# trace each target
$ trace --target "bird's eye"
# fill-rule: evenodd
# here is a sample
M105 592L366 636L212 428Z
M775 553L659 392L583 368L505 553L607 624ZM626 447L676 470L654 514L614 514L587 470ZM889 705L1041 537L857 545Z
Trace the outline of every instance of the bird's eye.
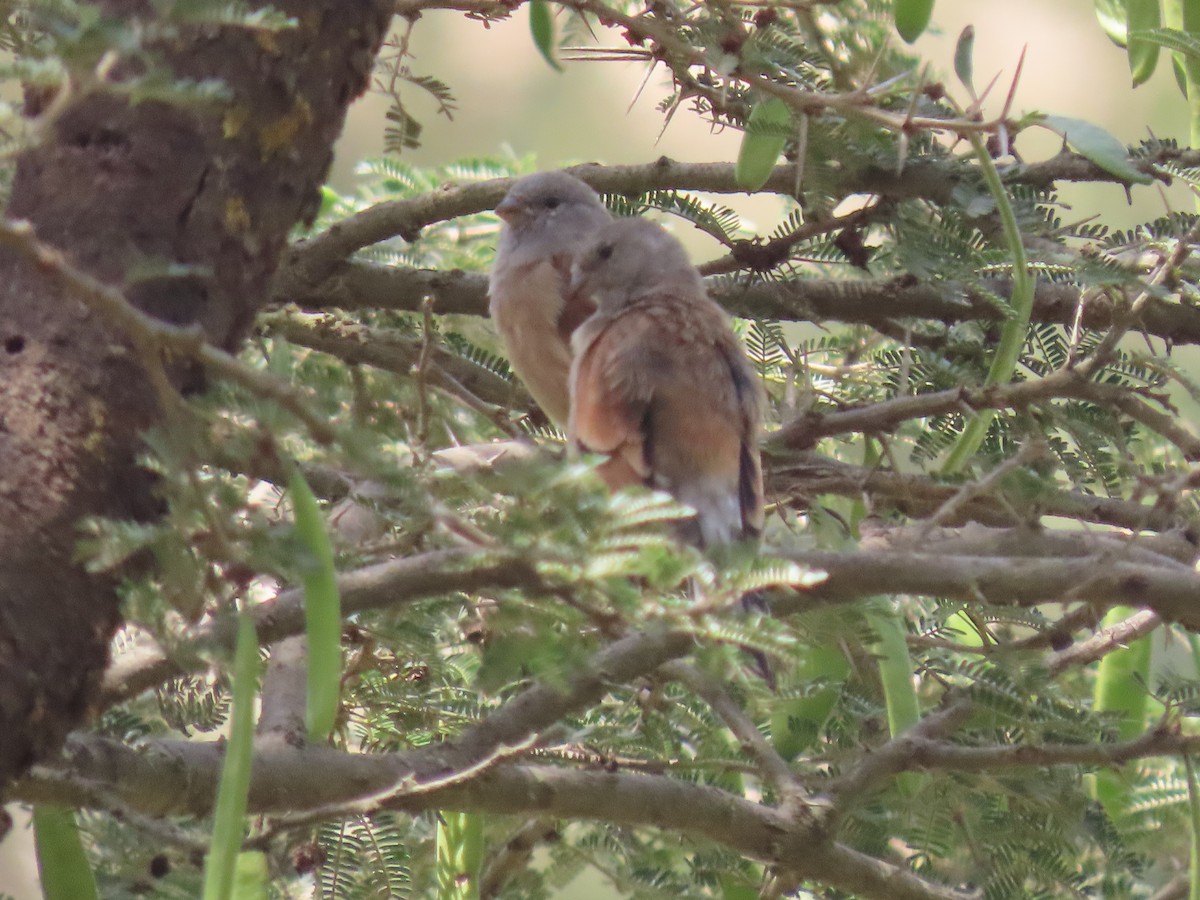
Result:
M548 197L543 202L543 206L548 209L555 209L561 204L561 200L556 197Z
M614 246L610 244L606 244L599 247L597 251L597 257L602 260L607 260L612 257L614 250Z

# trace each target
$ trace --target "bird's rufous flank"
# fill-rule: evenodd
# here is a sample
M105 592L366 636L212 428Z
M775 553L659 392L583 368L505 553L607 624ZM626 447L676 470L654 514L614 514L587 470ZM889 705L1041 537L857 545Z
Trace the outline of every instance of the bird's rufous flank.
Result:
M760 535L763 523L763 491L759 446L763 400L758 378L722 309L707 295L700 275L681 246L665 229L645 219L621 219L596 232L574 261L570 291L589 296L598 309L574 334L569 435L574 447L607 456L598 471L611 488L640 483L666 491L698 512L691 538L706 547Z
M516 181L495 211L503 221L495 262L489 280L490 311L504 344L512 368L551 420L561 427L567 426L569 405L568 386L571 359L570 336L595 309L584 291L567 298L571 259L590 236L613 220L594 190L578 179L560 170L528 175Z

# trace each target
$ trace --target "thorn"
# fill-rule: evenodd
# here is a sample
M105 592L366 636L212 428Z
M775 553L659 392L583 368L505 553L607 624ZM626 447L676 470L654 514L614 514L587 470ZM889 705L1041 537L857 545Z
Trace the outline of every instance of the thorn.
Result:
M636 91L625 113L628 115L641 96L655 68L655 62L652 60L647 69L646 75ZM659 137L661 140L661 132Z
M1022 49L1012 83L1001 114L1001 119L1007 119L1013 102L1018 85L1026 55L1027 49L1027 43Z
M873 79L890 42L890 34L885 36L878 53L873 60L862 81L862 86L859 90L860 93L866 93L870 90L868 87Z
M929 67L927 63L922 69L919 81L915 89L912 93L904 121L901 127L902 134L906 135L910 129L916 106L927 82ZM900 164L902 169L903 161Z
M862 92L869 96L873 96L908 78L913 74L915 70L907 70L870 88Z
M982 93L968 110L968 114L973 112L978 113L983 103L997 82L1002 72L998 72L993 77Z
M683 102L683 95L682 92L675 102L668 111L665 116L663 125L655 141L655 147L660 142L675 114Z

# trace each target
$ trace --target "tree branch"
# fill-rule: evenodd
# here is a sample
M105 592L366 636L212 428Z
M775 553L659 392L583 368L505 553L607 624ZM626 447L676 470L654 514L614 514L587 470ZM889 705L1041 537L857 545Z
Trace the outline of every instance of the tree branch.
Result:
M936 552L950 557L986 555L1026 558L1071 558L1104 556L1109 559L1136 562L1184 573L1193 572L1193 563L1200 552L1193 541L1173 532L1155 535L1129 535L1107 532L1093 534L1077 531L1059 531L1033 526L994 528L973 524L958 528L930 528L924 523L868 529L865 525L860 548L866 550Z
M339 267L357 250L398 236L410 241L417 240L421 229L433 223L493 209L514 182L510 177L448 186L437 192L378 204L341 221L320 234L294 243L276 275L271 294L273 301L298 300L332 277L342 277ZM599 191L632 196L652 190L679 190L724 193L743 193L735 178L733 163L681 163L663 156L652 164L607 166L590 163L566 169ZM940 203L949 202L957 185L975 176L969 164L917 158L908 160L899 175L894 166L868 164L844 167L833 190L837 195L870 194L894 200L925 199ZM1004 173L1007 183L1045 187L1059 181L1089 181L1124 182L1084 159L1065 152L1039 164L1017 166ZM778 166L760 191L791 195L795 187L794 165ZM1157 158L1138 162L1145 170L1165 179L1152 166L1171 157L1183 164L1200 164L1200 152L1163 150Z
M534 592L542 590L542 582L534 570L523 560L449 549L381 563L340 575L338 581L344 614L385 606L396 606L456 591L474 592L485 589L521 587ZM101 709L119 703L170 679L205 666L204 652L216 649L232 651L237 623L231 617L208 620L190 631L179 648L169 656L157 646L140 645L120 655L106 671L99 701ZM260 644L266 645L304 630L303 591L294 587L252 609Z
M911 874L828 841L816 825L792 822L773 810L716 789L658 776L504 763L470 780L391 799L387 806L411 812L439 808L499 813L594 819L670 829L700 837L824 883L873 897L960 897L954 892L916 879ZM13 797L26 801L87 805L93 801L80 793L80 784L106 784L129 807L151 816L210 814L223 754L221 744L150 740L139 750L107 738L78 734L69 741L65 760L52 767L41 766L15 787ZM924 736L917 727L883 748L838 790L855 798L881 778L911 770L980 771L1060 765L1117 766L1135 759L1200 752L1200 735L1183 735L1169 729L1154 729L1130 741L1107 744L1042 744L962 746ZM394 754L350 754L320 746L273 746L255 753L249 811L263 813L326 807L377 792L431 761L416 762L428 749ZM922 721L931 733L951 728L962 711L955 705Z
M481 900L495 900L514 877L528 866L534 851L539 844L556 839L559 833L557 824L553 818L537 817L526 822L501 845L486 861L481 869L479 894Z
M847 433L881 434L889 432L906 420L942 415L958 411L969 413L984 409L1019 408L1053 399L1076 399L1113 404L1174 444L1189 462L1200 459L1200 438L1178 425L1175 420L1152 409L1123 389L1084 380L1067 368L1040 379L976 388L958 388L915 395L901 396L862 407L828 413L810 411L785 424L770 440L780 445L797 449L809 449L821 438Z
M917 724L892 738L879 747L867 749L858 763L848 774L836 781L833 787L834 804L827 822L831 825L842 818L873 791L890 778L910 768L915 747L934 741L959 728L969 718L974 705L968 700L959 700L923 717Z
M785 802L786 809L799 813L804 809L809 796L788 765L726 690L712 678L692 664L684 661L676 661L663 666L664 674L681 682L709 705L739 741L742 747L755 761L763 777Z
M731 314L751 318L772 318L784 321L841 322L887 328L902 319L922 319L949 324L970 321L1001 324L1004 314L994 301L969 284L928 284L907 276L893 279L792 279L784 282L725 278L708 280L709 293ZM487 315L487 279L483 273L414 269L354 260L335 264L326 279L300 284L295 276L280 274L272 295L273 303L294 302L306 310L347 309L387 309L417 312L424 296L435 297L435 312L445 314ZM1151 297L1137 316L1136 326L1144 332L1175 344L1200 344L1200 309ZM1036 289L1031 321L1069 326L1075 322L1081 292L1077 286L1041 281ZM1122 310L1109 296L1090 297L1079 318L1080 326L1094 330L1110 328ZM986 287L1003 298L1011 291L1009 281L988 281Z
M775 548L771 551L829 575L825 581L811 589L779 598L774 610L781 615L821 603L846 603L875 594L907 593L1003 604L1031 605L1080 599L1099 606L1126 605L1150 607L1169 620L1200 630L1200 575L1175 559L1192 547L1183 538L1125 540L1104 536L1054 534L1028 529L971 532L923 542L923 553L908 549L835 553L820 551L796 552ZM460 551L436 551L415 557L381 563L339 577L344 613L411 602L450 592L519 587L529 591L549 590L528 560ZM143 645L126 652L107 670L99 704L104 709L169 679L204 666L204 650L233 647L234 622L215 618L193 629L178 652L170 657L157 647ZM303 596L293 588L254 609L260 642L268 644L303 630Z
M1085 744L1020 744L971 747L940 741L914 741L903 769L897 771L924 769L966 772L992 771L1005 769L1065 765L1095 767L1115 767L1137 759L1188 754L1192 755L1200 751L1200 735L1184 735L1173 729L1155 728L1129 741Z
M327 418L314 412L300 393L276 377L254 368L208 342L200 326L184 327L170 324L143 312L128 301L124 293L69 263L61 251L38 239L30 222L0 220L0 244L23 255L77 298L96 311L108 322L122 330L138 350L152 379L163 378L160 387L168 391L162 371L164 352L197 361L210 371L280 405L303 422L315 440L326 445L334 440L334 433Z
M884 500L913 519L931 514L956 495L961 485L941 482L932 477L850 465L809 451L783 451L776 453L768 449L764 461L769 496L812 498L825 493L854 497L869 494L876 507ZM1035 521L1047 515L1113 525L1135 531L1167 529L1187 524L1187 516L1158 505L1146 505L1139 502L1095 496L1076 491L1048 489L1033 497L1006 492L1001 488L995 495L972 497L947 524L974 521L993 526L1010 526Z
M319 316L283 312L268 314L259 321L268 332L292 343L335 356L349 363L366 365L404 375L409 375L418 364L422 350L421 342L384 329L375 328L327 314ZM526 390L517 382L510 382L489 370L436 346L427 374L430 383L455 396L466 390L473 399L506 409L527 409L534 405Z
M1162 616L1150 610L1140 610L1127 618L1098 632L1089 638L1051 655L1046 663L1047 673L1052 677L1070 668L1089 664L1141 637L1152 632L1162 624Z
M659 776L504 763L472 779L392 799L387 806L411 812L439 808L498 813L596 819L669 829L700 837L823 883L879 898L927 898L964 896L915 878L911 874L828 841L818 826L787 820L776 811L715 789ZM96 801L81 786L103 784L131 808L149 816L204 816L210 814L223 756L222 745L210 742L150 741L138 750L112 739L77 734L70 739L62 762L39 767L14 787L15 799L86 807ZM928 736L952 728L962 710L954 704L888 744L838 787L838 796L856 797L881 778L914 769L977 772L1058 765L1117 766L1135 759L1200 752L1200 735L1183 735L1168 729L1153 729L1132 740L1107 744L1043 744L960 746ZM414 762L428 749L392 754L350 754L322 746L292 747L273 745L255 754L249 804L254 814L321 808L376 792L416 769Z
M306 740L307 670L307 641L305 635L295 635L277 642L273 647L263 678L260 696L260 713L256 733L259 739L279 740L291 744Z
M793 593L772 602L773 611L782 615L824 603L846 603L877 594L908 594L1002 605L1034 606L1043 603L1081 600L1101 608L1122 605L1150 608L1167 620L1200 631L1200 575L1176 564L1165 566L1114 560L1108 552L1075 558L989 555L952 556L929 549L925 552L783 552L779 555L827 575L825 581L806 591Z
M507 763L495 766L475 778L389 801L388 808L410 812L443 809L595 820L661 828L710 841L809 879L880 900L967 900L969 895L923 880L910 872L835 843L811 825L796 824L773 810L715 788L660 776L617 772L585 771ZM13 796L28 802L80 803L72 782L60 775L64 767L77 779L112 784L130 806L152 815L209 815L223 755L220 744L158 741L137 751L111 739L77 735L70 741L66 762L57 768L40 767L15 787ZM277 747L255 753L248 811L256 813L316 808L373 792L407 772L411 754L348 754L322 746Z

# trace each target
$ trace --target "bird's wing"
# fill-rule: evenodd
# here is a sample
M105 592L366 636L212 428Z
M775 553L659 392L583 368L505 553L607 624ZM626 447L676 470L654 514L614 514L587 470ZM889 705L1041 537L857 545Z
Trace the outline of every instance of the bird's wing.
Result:
M704 296L686 298L688 302L659 298L659 318L670 339L664 342L661 357L667 358L670 377L661 379L652 405L654 434L651 448L655 482L697 510L698 543L708 546L759 535L761 526L761 481L756 445L760 418L757 381L723 311Z
M761 528L761 478L757 456L757 432L760 419L757 382L721 310L707 299L663 294L648 297L608 318L601 316L585 325L576 349L572 437L579 447L611 456L600 472L614 489L629 483L645 483L668 491L698 510L702 544L720 543L757 534Z
M739 455L739 499L744 536L756 538L761 535L765 521L763 480L760 444L764 401L762 388L757 375L737 340L733 338L722 349L735 391L740 442Z
M644 338L645 321L622 314L614 318L599 315L585 323L576 334L571 386L571 411L570 440L575 447L586 452L604 454L610 458L598 469L601 476L611 488L616 489L631 484L647 484L651 473L645 450L644 422L650 398L649 393L632 390L632 385L620 375L631 348L639 346Z

